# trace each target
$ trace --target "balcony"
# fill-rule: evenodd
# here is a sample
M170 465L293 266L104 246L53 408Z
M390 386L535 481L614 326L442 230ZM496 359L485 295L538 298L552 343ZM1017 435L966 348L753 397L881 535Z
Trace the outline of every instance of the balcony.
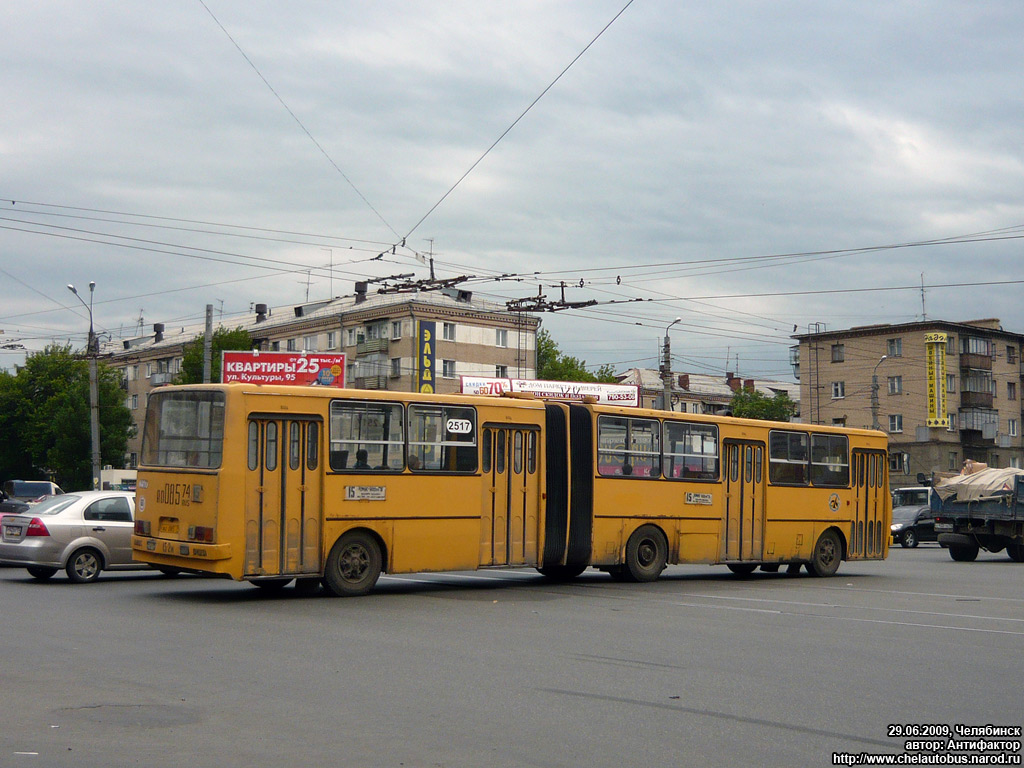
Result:
M961 407L966 408L992 408L994 400L992 392L979 392L963 391L961 394Z
M359 389L365 389L374 390L387 389L387 377L383 376L368 376L355 378L355 387Z
M376 338L362 341L358 343L356 352L357 356L387 351L389 342L388 338Z
M149 380L150 386L155 387L169 384L172 382L174 375L168 372L158 372L150 375Z
M992 356L975 353L961 353L959 363L961 370L972 369L992 371Z

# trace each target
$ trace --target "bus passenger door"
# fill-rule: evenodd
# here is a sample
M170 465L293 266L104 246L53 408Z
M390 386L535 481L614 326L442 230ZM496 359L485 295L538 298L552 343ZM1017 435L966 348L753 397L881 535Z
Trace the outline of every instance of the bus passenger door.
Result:
M764 473L765 445L760 442L741 442L726 440L723 444L725 459L726 507L724 521L722 561L761 561L763 557L763 539L765 508L765 477Z
M884 452L854 450L851 455L853 475L855 506L855 513L851 528L850 556L854 558L872 558L881 557L887 543L884 539L890 535L889 530L885 529L885 501L884 494L888 494L886 476L886 457Z
M321 474L321 422L315 418L289 417L283 419L252 417L248 425L248 452L245 492L245 529L246 551L244 574L248 576L263 576L283 574L312 574L320 572Z
M536 565L538 561L538 525L539 491L538 452L539 430L529 427L512 427L485 425L483 432L483 473L485 480L485 492L481 531L480 565Z

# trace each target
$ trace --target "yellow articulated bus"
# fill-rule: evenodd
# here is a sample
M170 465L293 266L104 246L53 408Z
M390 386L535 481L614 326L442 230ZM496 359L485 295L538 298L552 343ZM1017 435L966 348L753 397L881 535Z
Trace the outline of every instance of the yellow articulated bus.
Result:
M654 581L669 563L723 564L739 574L805 565L813 575L833 575L842 560L879 560L887 555L891 508L885 435L879 432L500 396L436 395L300 387L230 384L164 387L150 394L137 485L137 517L133 542L134 558L160 567L218 574L273 589L295 580L300 589L323 587L332 595L360 595L372 590L380 574L530 566L552 579L571 579L593 566L622 581Z

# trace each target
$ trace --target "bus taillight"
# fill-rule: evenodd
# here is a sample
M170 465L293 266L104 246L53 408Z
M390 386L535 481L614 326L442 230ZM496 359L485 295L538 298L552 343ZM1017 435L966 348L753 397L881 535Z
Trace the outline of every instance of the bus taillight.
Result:
M188 533L189 540L205 543L212 543L214 539L214 531L212 527L198 526L190 526Z
M135 534L141 536L150 536L151 530L151 523L147 520L137 520L135 521L134 530Z

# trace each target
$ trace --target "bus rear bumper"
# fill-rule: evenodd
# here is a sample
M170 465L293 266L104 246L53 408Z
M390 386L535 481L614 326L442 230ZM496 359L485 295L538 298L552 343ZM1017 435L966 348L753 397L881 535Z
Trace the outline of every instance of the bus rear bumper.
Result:
M231 544L207 544L176 541L135 535L132 539L132 547L137 559L148 561L147 555L153 555L171 558L186 558L191 560L212 561L218 561L230 559L231 555ZM167 562L155 559L151 562Z

